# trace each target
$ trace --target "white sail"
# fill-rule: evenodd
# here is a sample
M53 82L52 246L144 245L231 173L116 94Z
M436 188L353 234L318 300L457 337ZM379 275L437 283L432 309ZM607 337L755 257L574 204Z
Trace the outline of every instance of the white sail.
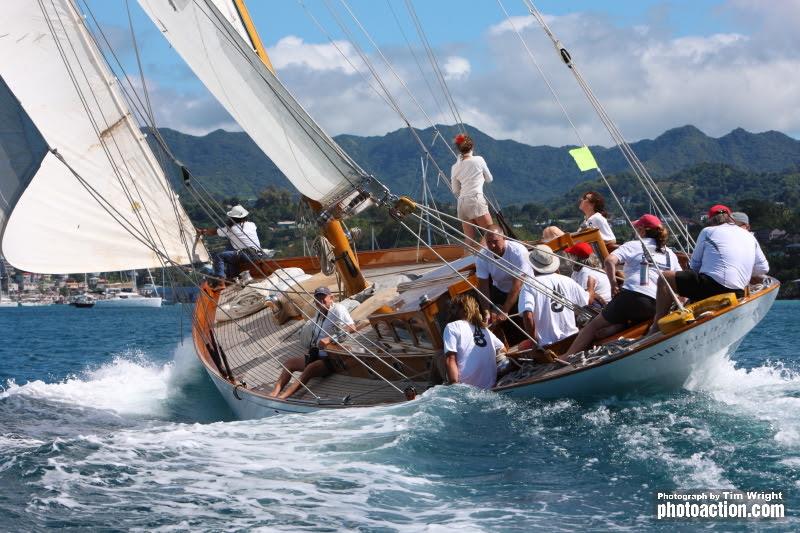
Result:
M208 89L302 194L327 206L360 182L364 173L309 116L270 70L266 68L255 53L251 42L232 26L237 20L228 3L220 0L138 0L141 6ZM223 11L215 7L218 2Z
M5 0L0 21L0 75L46 143L63 158L63 162L52 152L44 152L32 178L10 213L2 234L2 253L14 267L34 272L57 273L118 270L161 266L162 261L153 246L175 263L186 264L208 257L202 246L194 250L194 229L125 104L116 81L91 38L78 11L70 0L49 0L45 3L27 0ZM0 190L12 189L14 185L1 185ZM15 179L3 174L0 181Z

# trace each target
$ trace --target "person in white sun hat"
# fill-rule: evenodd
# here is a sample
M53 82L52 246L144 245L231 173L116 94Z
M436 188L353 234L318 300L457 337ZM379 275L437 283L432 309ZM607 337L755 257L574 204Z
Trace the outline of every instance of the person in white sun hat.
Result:
M578 306L588 305L588 293L571 278L558 273L560 260L547 245L540 244L533 248L529 256L531 265L535 275L534 280L526 279L519 297L518 310L523 316L526 332L535 338L538 344L543 347L557 342L576 333L578 329L576 325L574 312L563 304L563 301L552 298L544 292L553 292ZM543 292L543 287L549 289Z
M262 252L256 225L247 219L249 213L242 205L236 205L227 212L228 220L224 228L198 228L198 233L205 235L215 235L227 238L230 246L224 251L214 255L214 275L219 278L232 278L239 274L240 265L259 256Z

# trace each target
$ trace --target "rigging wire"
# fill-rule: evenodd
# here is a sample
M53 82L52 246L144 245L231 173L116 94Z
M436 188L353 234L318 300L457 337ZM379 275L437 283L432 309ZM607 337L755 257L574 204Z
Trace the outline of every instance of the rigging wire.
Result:
M577 129L565 109L560 103L553 87L550 83L548 78L540 67L533 54L525 42L502 3L502 0L497 0L498 4L506 16L513 29L523 44L529 57L533 61L547 85L554 98L558 101L561 108L571 125L582 146L586 145ZM629 225L634 230L634 235L642 245L643 253L651 264L656 264L642 237L639 236L627 211L598 164L596 170L606 185ZM530 0L522 0L529 8L530 13L535 16L555 45L566 65L575 73L577 70L574 66L568 52L554 36ZM659 277L667 286L675 304L682 310L683 304L669 285L660 269L657 270ZM670 222L664 219L665 224ZM680 241L677 243L681 246Z

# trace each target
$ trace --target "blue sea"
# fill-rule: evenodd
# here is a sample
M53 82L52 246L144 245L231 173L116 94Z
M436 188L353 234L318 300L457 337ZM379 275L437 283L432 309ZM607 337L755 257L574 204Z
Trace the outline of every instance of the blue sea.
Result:
M436 388L412 403L386 407L236 421L195 358L189 339L187 308L176 306L155 310L78 309L62 306L0 310L0 531L37 531L49 528L113 531L467 531L742 530L781 531L800 530L800 365L798 361L800 302L777 302L765 321L749 335L731 361L723 361L706 379L670 395L618 397L583 404L573 400L521 402L464 387ZM655 517L655 491L728 488L783 492L787 518L776 521L658 521Z

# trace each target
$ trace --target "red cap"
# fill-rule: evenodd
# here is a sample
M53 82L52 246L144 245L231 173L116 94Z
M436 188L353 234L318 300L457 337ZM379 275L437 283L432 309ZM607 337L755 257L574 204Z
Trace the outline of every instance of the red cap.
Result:
M660 219L654 215L650 214L645 214L635 221L633 223L635 227L642 227L646 229L653 229L658 228L662 226Z
M708 212L708 217L711 218L719 214L724 213L730 215L731 211L726 205L717 204L710 208Z
M565 252L569 254L577 257L581 259L586 259L594 252L590 244L583 242L574 245L565 249Z

